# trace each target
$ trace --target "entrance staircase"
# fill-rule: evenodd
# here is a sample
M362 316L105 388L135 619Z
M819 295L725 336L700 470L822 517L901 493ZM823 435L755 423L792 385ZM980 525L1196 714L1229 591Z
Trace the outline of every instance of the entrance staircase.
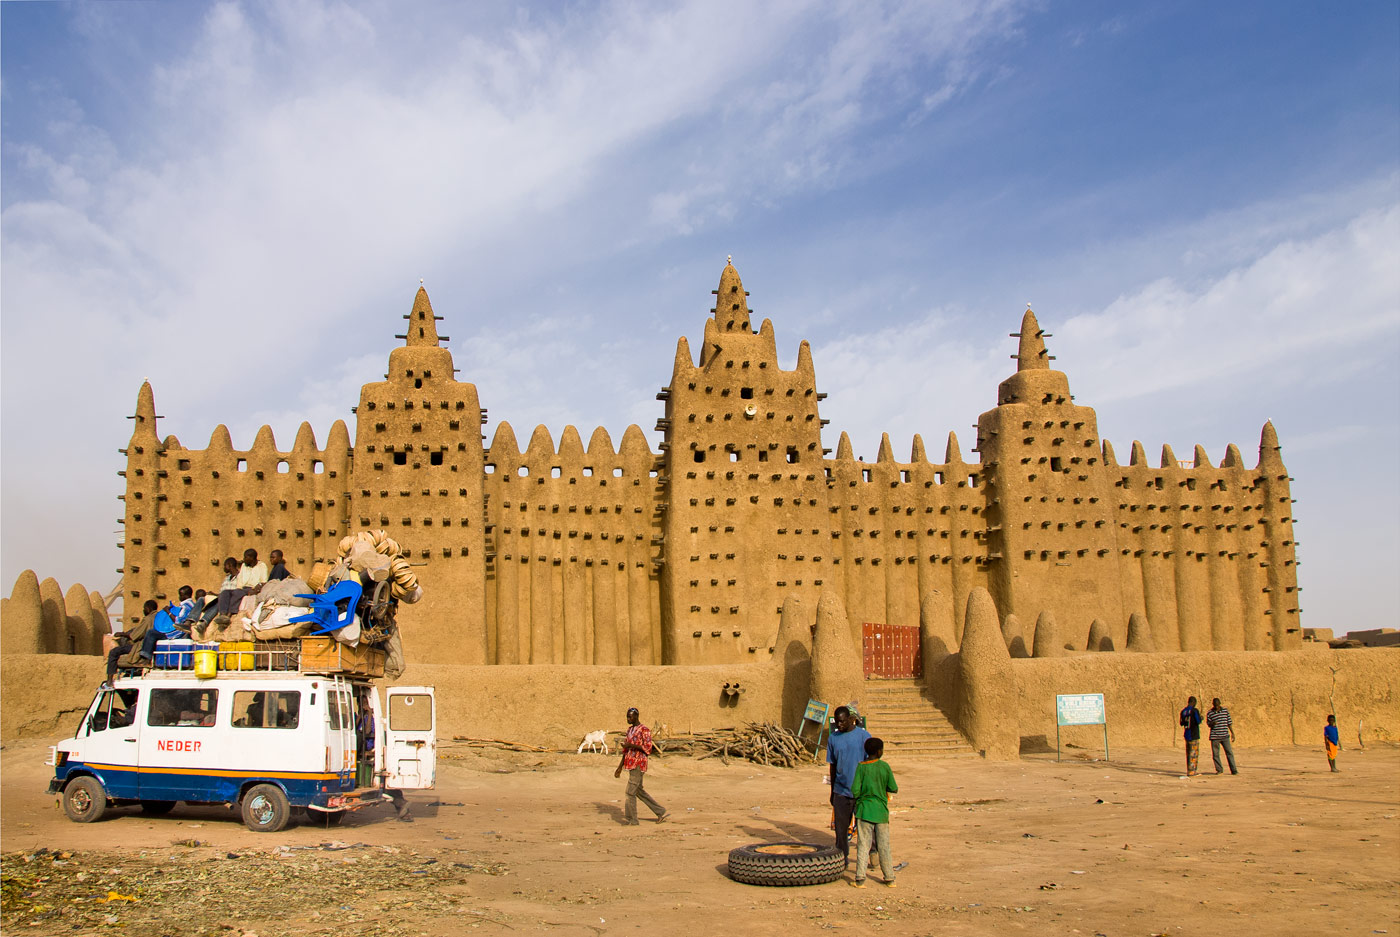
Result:
M977 754L961 734L923 693L922 687L914 680L888 679L872 679L865 682L863 714L866 718L867 730L884 741L886 757L971 757Z

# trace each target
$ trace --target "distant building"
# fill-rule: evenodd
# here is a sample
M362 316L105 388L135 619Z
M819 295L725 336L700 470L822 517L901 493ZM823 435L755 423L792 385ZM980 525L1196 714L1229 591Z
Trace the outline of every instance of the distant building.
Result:
M859 642L862 622L942 636L954 650L970 590L987 587L1000 611L1023 621L1025 649L1049 647L1030 633L1038 618L1054 629L1054 645L1083 650L1092 641L1164 650L1291 649L1301 645L1290 488L1274 428L1265 423L1256 467L1247 467L1233 444L1217 468L1201 448L1184 464L1165 446L1158 465L1149 465L1138 442L1124 466L1097 432L1095 411L1073 401L1065 374L1051 368L1040 327L1029 309L1022 320L1016 371L999 386L996 406L979 417L975 462L966 462L951 432L942 462L930 462L918 435L909 461L897 461L886 435L875 463L856 462L843 432L833 458L824 447L815 369L806 341L791 372L779 368L772 324L751 327L746 293L732 264L724 269L696 363L685 337L679 339L670 382L661 390L660 452L653 452L639 427L629 426L618 444L600 427L585 442L572 425L557 440L540 425L521 452L513 428L502 422L486 447L476 386L458 380L425 291L419 290L384 380L362 388L353 443L343 421L334 423L322 449L304 422L290 450L279 450L269 427L262 427L249 451L234 450L227 427L218 426L204 450L158 437L152 387L142 385L127 455L123 569L129 620L145 598L173 596L179 584L216 588L224 556L280 548L302 576L353 530L383 527L411 552L427 597L402 615L410 658L462 663L666 664L740 662L772 644L785 597L796 592L814 609L823 590L839 592Z

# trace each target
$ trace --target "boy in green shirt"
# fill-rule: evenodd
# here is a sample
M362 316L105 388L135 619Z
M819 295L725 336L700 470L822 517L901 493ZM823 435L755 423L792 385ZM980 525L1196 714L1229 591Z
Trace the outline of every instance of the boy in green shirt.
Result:
M891 769L881 758L883 751L883 740L871 737L863 743L867 759L858 765L851 790L855 804L854 813L857 829L857 854L856 879L851 883L853 887L865 887L866 857L870 854L872 837L878 851L885 886L895 887L894 870L889 840L889 817L887 795L898 791Z

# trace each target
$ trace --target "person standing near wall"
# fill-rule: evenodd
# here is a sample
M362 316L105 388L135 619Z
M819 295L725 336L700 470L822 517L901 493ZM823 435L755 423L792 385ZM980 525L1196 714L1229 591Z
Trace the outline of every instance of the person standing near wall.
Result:
M1210 739L1214 766L1217 774L1224 773L1219 752L1223 746L1232 776L1238 774L1232 748L1234 737L1232 722L1229 711L1222 706L1219 698L1213 698L1212 707L1205 717L1210 730Z
M828 762L830 766L830 801L833 808L836 845L848 862L850 831L855 805L852 786L857 768L865 758L865 742L871 737L867 731L859 726L847 706L838 706L834 713L835 728L828 737ZM858 861L864 866L867 856L859 856Z
M1194 777L1198 775L1200 727L1202 719L1200 711L1196 707L1196 698L1191 696L1179 715L1179 723L1183 728L1183 736L1185 743L1186 755L1187 777Z
M639 825L636 803L639 797L656 815L658 824L670 818L670 813L644 790L643 783L648 764L648 756L653 748L651 733L647 727L641 724L638 709L634 707L627 710L626 716L629 727L620 747L623 753L621 762L615 771L615 777L620 777L625 767L629 773L624 812L625 821L630 825Z
M1327 718L1327 724L1324 728L1324 738L1325 748L1331 772L1335 773L1339 771L1336 762L1339 746L1339 733L1335 715L1329 714Z

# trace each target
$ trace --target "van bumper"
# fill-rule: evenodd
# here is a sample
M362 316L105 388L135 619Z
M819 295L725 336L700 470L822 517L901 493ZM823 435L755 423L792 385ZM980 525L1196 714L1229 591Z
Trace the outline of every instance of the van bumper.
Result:
M314 800L307 805L308 809L326 812L351 811L381 803L388 803L392 800L386 791L378 787L366 787L348 791L318 794Z
M48 787L48 793L53 794L61 793L66 782L66 778L62 778L56 776L50 779Z

